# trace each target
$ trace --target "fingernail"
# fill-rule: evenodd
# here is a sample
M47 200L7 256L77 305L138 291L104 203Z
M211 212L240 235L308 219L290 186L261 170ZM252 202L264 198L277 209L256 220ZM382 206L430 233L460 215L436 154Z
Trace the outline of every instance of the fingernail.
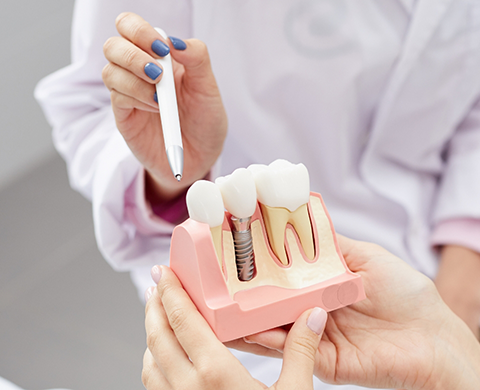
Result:
M250 344L256 344L255 342L250 340L245 337L243 339L245 343Z
M153 294L155 287L152 286L148 288L145 292L145 302L149 302L148 301L151 297Z
M169 54L170 50L169 46L163 42L159 40L156 40L152 43L151 48L157 55L163 57Z
M158 102L157 91L156 93L155 91L154 96L154 100L157 104Z
M181 39L170 36L169 37L169 38L172 43L172 44L176 50L185 50L187 47L186 43L182 40Z
M327 315L326 311L320 308L316 307L311 313L307 321L307 327L310 329L318 335L322 334L327 320Z
M157 79L160 74L162 73L162 69L157 65L153 63L147 63L144 68L145 74L153 80Z
M154 266L151 270L151 276L153 281L157 284L158 284L160 280L162 275L162 271L160 267L158 266Z

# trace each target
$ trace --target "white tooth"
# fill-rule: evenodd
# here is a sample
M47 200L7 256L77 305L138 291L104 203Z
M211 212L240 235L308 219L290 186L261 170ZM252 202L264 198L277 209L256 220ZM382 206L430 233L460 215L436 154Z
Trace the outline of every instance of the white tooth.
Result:
M293 164L285 160L278 159L273 162L268 166L259 164L250 165L248 168L253 174L257 190L257 195L259 202L270 207L283 207L288 209L292 212L296 210L302 204L308 203L310 192L309 176L307 168L302 164Z
M222 266L222 226L224 219L225 212L221 193L218 187L213 182L202 180L198 180L189 189L186 196L187 207L190 218L198 222L209 224L214 245L221 268Z
M202 223L206 223L211 227L222 225L224 218L224 206L221 193L218 187L212 182L204 180L198 180L189 189L186 196L187 207L190 218Z
M309 200L310 192L309 176L306 167L302 164L293 164L285 160L276 160L268 166L256 164L247 167L253 174L257 190L257 196L260 203L269 241L274 252L283 264L287 265L288 261L285 246L285 231L287 223L291 224L295 229L299 237L306 256L312 261L315 255L312 229L308 213L307 204Z
M230 175L224 177L220 177L215 180L215 184L217 185L221 192L226 209L233 215L238 218L247 218L252 216L256 209L257 199L255 183L252 173L244 168L239 168Z

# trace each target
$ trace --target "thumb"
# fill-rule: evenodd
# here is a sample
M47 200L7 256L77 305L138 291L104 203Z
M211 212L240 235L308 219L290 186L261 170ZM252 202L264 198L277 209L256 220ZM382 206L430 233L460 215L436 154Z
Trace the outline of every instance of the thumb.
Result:
M205 77L210 78L213 76L210 59L207 47L205 43L197 39L179 40L178 38L170 37L169 45L171 50L169 50L174 60L183 65L189 77L198 78L203 78Z
M312 310L307 311L300 316L294 324L287 337L285 344L282 370L278 383L281 389L309 388L313 389L313 377L316 353L324 330L327 319L327 315L326 311L317 307Z

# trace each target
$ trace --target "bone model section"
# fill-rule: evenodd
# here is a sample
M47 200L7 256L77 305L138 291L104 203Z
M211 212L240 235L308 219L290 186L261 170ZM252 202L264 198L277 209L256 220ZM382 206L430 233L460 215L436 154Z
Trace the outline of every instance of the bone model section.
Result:
M293 164L285 160L276 160L269 165L253 164L247 168L253 175L256 186L257 196L259 201L271 248L283 265L289 264L285 248L285 233L287 223L291 224L297 233L307 259L314 260L315 253L312 229L307 206L310 194L310 187L308 169L302 164Z
M219 188L222 195L225 208L232 214L231 221L232 233L234 241L238 279L241 281L247 281L253 278L255 266L252 237L250 228L251 218L255 211L257 202L255 182L251 172L244 168L236 169L231 175L217 178L215 182Z
M187 192L186 199L187 207L190 218L198 222L209 224L215 249L220 266L222 269L222 226L224 218L225 209L220 189L212 182L203 180L199 180L192 185Z

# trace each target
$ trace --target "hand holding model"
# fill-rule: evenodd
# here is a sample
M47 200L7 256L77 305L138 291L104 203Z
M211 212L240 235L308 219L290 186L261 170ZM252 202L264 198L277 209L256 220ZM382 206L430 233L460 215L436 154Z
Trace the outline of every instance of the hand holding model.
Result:
M142 380L147 390L160 389L164 390L183 389L226 389L230 390L263 389L268 388L253 377L216 337L205 320L196 309L173 272L167 267L155 266L152 271L153 278L159 285L151 288L146 292L146 328L148 348L145 353ZM302 314L293 326L285 341L283 369L279 379L271 388L276 390L313 389L313 373L315 356L327 318L326 312L318 307Z
M109 63L105 66L102 75L105 84L111 92L112 106L117 126L131 150L147 171L147 196L152 201L173 199L195 181L204 178L220 154L227 131L227 118L216 82L212 72L208 52L204 43L195 39L182 41L173 37L166 43L156 30L139 16L131 13L121 13L116 20L116 27L121 36L109 38L104 45L104 53ZM166 55L170 52L172 56L177 97L185 156L184 175L180 184L173 177L166 157L158 106L155 100L155 83L161 82L162 70L155 59Z
M454 315L440 297L432 281L377 245L356 241L338 236L339 244L348 267L362 277L367 298L360 302L330 313L323 337L316 355L315 375L323 381L336 384L350 383L371 387L417 389L477 389L480 385L480 349L477 341L464 322ZM237 340L227 344L232 347L269 356L275 353L280 357L289 333L285 330L278 328L247 337L245 340Z
M308 326L310 312L304 313L289 331L279 328L246 337L248 344L241 340L228 343L229 346L267 356L284 357L283 371L274 389L292 388L311 389L311 372L324 381L337 384L351 383L364 386L411 389L477 389L480 384L480 347L469 329L443 302L431 281L379 246L352 240L339 236L339 244L349 268L362 276L367 296L363 301L330 313L322 339L318 346L319 338L311 329L323 330L320 321L324 313L315 309L317 328ZM173 273L168 267L154 267L152 274L159 287L147 290L146 324L148 345L144 360L143 382L148 389L208 388L227 389L245 389L266 388L250 377L250 375L217 339L188 297Z

